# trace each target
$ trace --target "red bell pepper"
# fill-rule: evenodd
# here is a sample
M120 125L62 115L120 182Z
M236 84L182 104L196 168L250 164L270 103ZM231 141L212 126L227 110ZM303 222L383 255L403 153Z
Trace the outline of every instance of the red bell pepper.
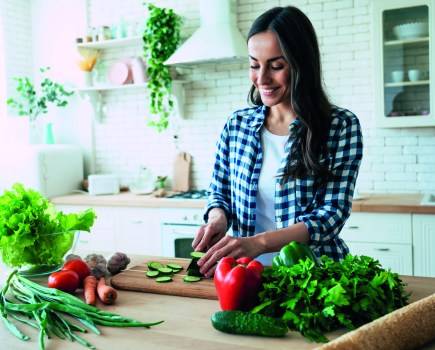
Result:
M224 257L218 264L214 276L214 282L220 304L222 310L233 310L248 311L254 307L258 300L258 294L262 285L262 278L261 273L264 267L261 263L255 260L245 257L236 260L230 257Z

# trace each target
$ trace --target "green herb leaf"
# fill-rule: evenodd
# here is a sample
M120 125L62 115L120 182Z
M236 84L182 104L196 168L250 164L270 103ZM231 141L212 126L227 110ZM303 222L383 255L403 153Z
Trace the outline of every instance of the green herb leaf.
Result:
M292 267L265 268L263 272L263 289L259 294L260 304L250 312L283 318L290 330L298 331L309 340L320 342L328 341L324 334L329 331L342 327L353 329L360 325L371 321L407 304L409 296L404 289L405 284L401 281L398 274L383 269L377 260L366 256L357 256L347 255L345 259L340 263L334 261L325 256L321 256L322 266L317 266L309 259L300 262Z

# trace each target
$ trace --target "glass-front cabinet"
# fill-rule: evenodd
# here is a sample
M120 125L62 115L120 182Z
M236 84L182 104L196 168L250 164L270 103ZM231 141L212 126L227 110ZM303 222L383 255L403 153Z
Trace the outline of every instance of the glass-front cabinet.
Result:
M434 43L434 15L435 0L423 0L419 1L399 0L392 1L382 0L373 0L373 7L374 25L375 81L376 125L380 127L414 127L435 126L435 94L434 90L435 72Z

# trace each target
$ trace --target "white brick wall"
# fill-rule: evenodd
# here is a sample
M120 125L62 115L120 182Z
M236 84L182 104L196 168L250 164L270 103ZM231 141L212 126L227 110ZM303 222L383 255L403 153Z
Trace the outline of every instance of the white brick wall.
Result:
M290 2L305 11L312 20L318 34L323 60L324 78L329 94L334 102L353 111L359 118L363 127L365 148L363 161L357 185L361 192L418 192L435 191L435 128L385 129L374 129L373 47L372 38L372 12L370 0L297 0ZM233 110L246 106L246 99L250 84L247 65L234 65L202 66L192 70L185 70L182 78L189 81L185 86L185 119L174 121L168 131L159 134L146 125L147 104L145 91L108 92L103 94L103 102L107 111L102 123L94 125L96 172L117 172L127 186L141 164L149 166L156 175L172 175L172 160L178 149L192 154L192 184L194 188L205 188L208 184L212 165L215 142L226 119ZM12 75L31 73L31 49L29 45L30 27L26 24L29 18L29 0L2 0L0 8L5 32L7 79L9 86ZM125 21L138 21L146 11L142 0L88 0L89 26L117 23L122 15ZM154 0L158 6L172 8L184 18L182 35L188 37L200 24L197 0ZM246 35L253 20L266 9L276 5L285 6L290 1L238 0L238 21L241 32ZM119 53L109 50L102 55L110 63L119 58ZM142 48L132 48L122 52L123 57L140 55ZM173 134L178 135L178 142L174 143Z

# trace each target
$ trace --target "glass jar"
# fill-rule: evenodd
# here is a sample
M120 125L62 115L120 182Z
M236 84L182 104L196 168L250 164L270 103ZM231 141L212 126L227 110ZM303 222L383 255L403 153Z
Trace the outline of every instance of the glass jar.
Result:
M109 40L112 38L111 31L109 26L100 26L98 30L98 41L102 41Z

